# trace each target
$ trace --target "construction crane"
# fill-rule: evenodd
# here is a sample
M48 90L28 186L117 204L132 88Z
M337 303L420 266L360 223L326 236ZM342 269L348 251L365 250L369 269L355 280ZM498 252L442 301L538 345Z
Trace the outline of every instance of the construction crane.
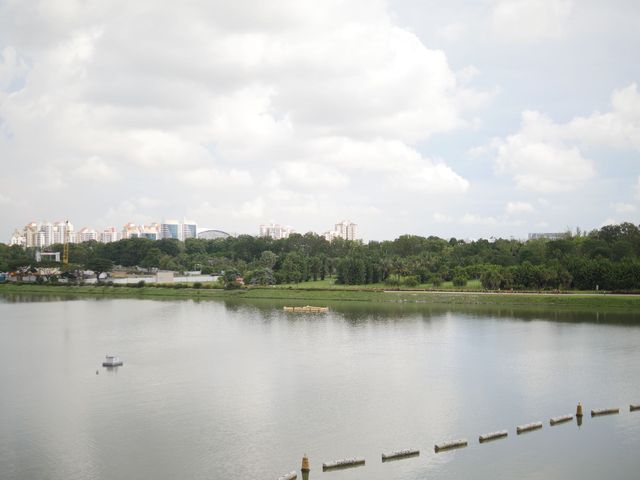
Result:
M68 264L69 262L69 243L70 235L69 226L69 222L68 219L65 223L65 227L63 239L63 256L62 263L64 264Z

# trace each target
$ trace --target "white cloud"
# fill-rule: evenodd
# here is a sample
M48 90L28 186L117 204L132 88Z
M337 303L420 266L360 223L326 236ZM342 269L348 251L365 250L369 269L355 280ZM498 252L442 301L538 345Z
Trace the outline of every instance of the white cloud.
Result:
M365 142L339 138L332 138L324 141L316 146L315 150L320 152L326 162L358 175L365 173L373 174L378 176L377 185L386 187L392 190L420 192L424 194L446 193L451 194L460 194L466 192L469 187L469 181L459 175L442 161L429 159L421 155L418 151L399 141L375 140Z
M265 217L265 202L261 197L257 197L257 198L244 202L236 213L242 217L246 217L254 219L259 219Z
M595 175L595 171L592 160L584 158L577 147L567 147L560 144L552 144L539 141L525 133L508 136L504 141L499 141L494 143L497 152L496 163L498 170L512 175L518 187L524 190L544 193L570 191L580 186Z
M602 222L599 227L600 228L610 225L619 225L621 222L613 218L608 218Z
M531 204L524 202L517 201L515 202L508 202L505 208L506 213L509 215L514 215L531 213L535 212L535 208Z
M472 65L468 65L462 69L458 72L457 71L457 76L461 84L465 84L472 83L470 82L480 74L480 70L476 68L476 67Z
M282 175L289 184L307 189L337 189L346 187L349 183L349 177L335 169L326 167L320 164L305 163L299 162L286 162L281 169Z
M447 214L437 212L432 215L433 220L439 223L451 223L453 220L453 218Z
M456 174L451 168L442 163L433 163L425 161L423 165L414 170L408 169L406 171L394 173L391 178L391 183L395 189L403 189L430 194L445 193L464 193L469 187L469 181Z
M472 158L479 158L484 156L488 154L490 150L489 147L485 146L476 146L467 150L467 155Z
M631 204L625 203L612 203L611 206L615 212L623 214L626 213L632 213L636 211L637 210L636 206Z
M619 148L631 148L640 149L640 95L637 90L637 83L632 83L631 85L613 92L611 98L611 111L604 113L597 112L587 117L577 117L573 119L566 125L552 125L558 137L568 140L580 141L589 144L602 145Z
M635 194L636 198L640 199L640 176L638 176L638 179L635 186Z
M478 70L469 68L454 73L443 51L428 48L415 33L396 24L384 1L325 2L278 0L267 7L248 0L233 2L195 2L185 9L166 8L151 0L132 2L117 0L108 4L77 2L46 2L38 6L24 2L11 2L0 5L0 27L9 45L0 54L0 91L19 80L20 91L0 94L0 158L15 159L7 174L18 184L40 170L49 189L73 191L113 179L113 198L154 197L154 187L171 188L174 196L199 206L208 201L206 186L247 187L257 184L303 193L321 184L343 194L324 197L297 197L312 211L322 200L325 211L339 212L349 201L372 204L381 190L406 192L462 194L470 185L445 159L430 159L419 152L418 145L437 134L471 127L469 112L483 106L493 97L469 86ZM257 214L287 207L266 195L246 203L246 189L228 194L239 208L214 212L232 222L232 213L255 218ZM162 212L166 205L143 206L133 203L113 206L106 218L121 214L126 222L138 207ZM96 199L88 197L82 208L87 216L95 217ZM376 185L374 192L365 183Z
M14 81L22 77L26 73L27 69L25 61L18 57L15 47L7 46L0 53L0 99L2 99L1 92L10 88L10 87Z
M436 31L436 36L437 38L446 42L453 42L458 41L463 38L467 30L467 26L462 23L458 22L453 22L440 27Z
M560 38L567 31L567 24L573 9L572 0L496 0L492 8L491 17L491 24L494 34L499 38L522 42L530 42Z
M71 172L72 176L83 181L95 181L93 182L114 181L119 179L119 175L115 169L97 156L93 156L83 162Z
M157 198L154 198L143 196L135 199L135 203L141 208L147 209L151 208L167 206L168 202L165 200Z
M509 227L525 225L527 223L522 220L516 219L509 215L501 215L497 216L489 215L485 215L474 213L466 213L458 218L458 224L462 225L492 227L502 227L509 226Z
M240 187L247 187L253 185L253 178L249 172L240 170L232 169L228 171L224 171L216 168L198 168L185 171L179 174L180 180L187 185L194 187L198 187L210 189L217 191Z
M587 117L575 117L563 125L556 123L546 115L536 111L523 111L520 131L501 139L494 139L491 145L496 154L495 162L499 171L511 174L519 187L527 190L541 192L557 192L574 190L596 175L595 163L583 155L582 151L593 145L615 148L627 148L640 149L640 95L637 90L637 85L633 83L627 87L613 91L611 98L611 111L604 113L597 112ZM481 146L470 150L470 154L483 154L485 147Z
M12 199L9 197L0 193L0 205L7 205L12 203Z
M159 219L149 215L147 209L142 209L139 199L134 198L120 201L117 205L110 207L106 213L96 219L97 223L96 228L111 226L119 227L125 223L132 222L139 224L148 224Z
M474 225L483 225L488 226L497 225L501 222L498 218L491 216L482 216L480 215L467 213L462 216L459 221L461 224Z

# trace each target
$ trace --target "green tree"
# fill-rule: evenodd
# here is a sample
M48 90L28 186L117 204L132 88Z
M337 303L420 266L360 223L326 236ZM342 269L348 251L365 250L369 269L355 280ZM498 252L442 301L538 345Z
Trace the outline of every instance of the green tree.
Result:
M360 256L354 255L350 255L340 261L338 264L336 272L336 284L358 285L365 284L367 275L366 265L364 261Z
M260 285L264 286L269 285L273 285L276 283L273 271L269 268L262 267L257 269L250 273L249 278L249 283L253 285Z
M279 283L298 283L307 279L307 262L305 257L301 254L297 252L289 252L285 257L282 263L279 274Z
M260 257L258 264L263 268L269 269L273 269L278 259L278 256L270 250L266 250L261 252Z
M496 290L500 288L503 277L498 267L493 265L490 265L485 268L480 277L480 280L483 287L488 290Z
M140 263L140 266L149 270L152 268L159 268L161 263L162 253L160 249L155 247L150 249Z
M468 281L468 277L466 271L462 267L458 266L454 268L452 280L453 285L457 287L462 287L466 286Z
M100 283L100 274L110 272L113 268L113 262L107 258L96 257L91 259L85 263L85 268L94 272L96 276L96 283Z
M223 282L225 289L238 289L242 287L238 280L240 276L239 272L235 270L230 270L225 272L221 278Z

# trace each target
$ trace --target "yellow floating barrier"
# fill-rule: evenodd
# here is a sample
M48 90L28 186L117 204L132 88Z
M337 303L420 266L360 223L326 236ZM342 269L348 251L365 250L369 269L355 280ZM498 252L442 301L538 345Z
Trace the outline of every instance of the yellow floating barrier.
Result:
M283 309L285 312L306 313L323 313L328 312L329 308L325 307L312 306L306 305L308 306L284 306Z
M565 416L552 417L550 420L550 425L553 426L573 420L573 415L563 415Z
M419 456L420 451L416 449L407 449L385 453L382 453L382 462L401 459L414 456Z
M519 426L516 428L517 434L519 434L531 431L538 429L541 429L543 425L542 422L535 422L533 423L527 424Z
M500 430L502 431L498 431L480 435L479 438L479 443L483 443L494 440L495 440L508 437L508 432L505 430Z
M297 475L295 471L293 471L289 473L278 478L278 480L295 480L297 479Z
M597 416L613 414L618 414L619 412L619 408L607 408L609 409L591 410L591 415L592 417Z
M323 463L323 471L345 468L361 466L365 465L365 458L350 458L329 462Z
M461 439L463 440L459 440L453 441L440 443L435 445L434 448L435 453L448 450L466 447L468 445L468 441L465 439Z

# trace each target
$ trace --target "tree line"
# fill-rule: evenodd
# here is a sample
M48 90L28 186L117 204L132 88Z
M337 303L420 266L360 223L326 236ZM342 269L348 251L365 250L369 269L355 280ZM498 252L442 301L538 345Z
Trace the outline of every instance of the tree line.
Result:
M93 241L70 245L70 264L94 270L109 269L112 264L132 268L171 270L177 271L200 270L205 273L243 276L246 284L263 285L304 282L332 277L337 284L353 285L384 284L390 286L439 286L445 281L461 287L471 280L479 280L484 288L493 290L502 289L553 290L575 289L640 290L640 229L630 222L618 225L611 225L586 233L566 234L565 238L553 240L542 239L525 241L510 239L468 241L454 238L448 240L432 236L404 235L389 241L371 241L367 244L339 239L330 242L313 233L295 234L282 240L246 235L213 240L191 239L182 242L172 239L152 240L135 238L104 244ZM8 271L34 263L34 251L0 244L0 271ZM62 251L62 245L53 245L51 251Z

